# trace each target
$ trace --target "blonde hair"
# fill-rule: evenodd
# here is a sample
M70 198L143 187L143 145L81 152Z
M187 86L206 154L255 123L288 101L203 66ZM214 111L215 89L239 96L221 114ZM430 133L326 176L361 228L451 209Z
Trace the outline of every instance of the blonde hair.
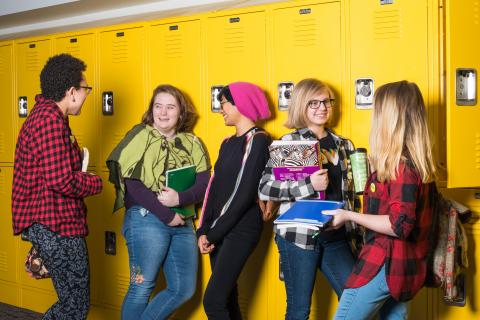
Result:
M377 172L379 182L389 181L395 179L398 173L398 168L401 160L410 160L420 175L423 183L431 182L435 177L435 168L432 153L431 143L424 102L420 90L416 84L405 81L401 81L383 85L376 90L374 101L374 106L370 136L370 159L372 170Z
M330 99L335 99L333 92L330 87L321 81L316 79L311 78L307 78L300 81L294 88L288 111L288 118L285 124L286 127L291 129L307 127L306 118L306 111L308 102L318 93L328 93Z

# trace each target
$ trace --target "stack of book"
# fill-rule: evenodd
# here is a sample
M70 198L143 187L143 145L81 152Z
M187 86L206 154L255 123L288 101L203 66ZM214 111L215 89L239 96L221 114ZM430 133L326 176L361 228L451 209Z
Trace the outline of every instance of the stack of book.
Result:
M276 180L283 181L298 181L304 179L321 168L320 146L318 140L308 141L296 141L274 140L269 147L270 159L272 166L272 172ZM318 192L318 199L325 199L325 195L324 191Z
M332 215L326 215L322 213L325 210L331 210L343 208L344 203L336 201L316 200L297 200L289 209L278 217L274 222L277 226L277 228L282 228L302 226L312 229L319 230L323 229L329 224L332 219Z

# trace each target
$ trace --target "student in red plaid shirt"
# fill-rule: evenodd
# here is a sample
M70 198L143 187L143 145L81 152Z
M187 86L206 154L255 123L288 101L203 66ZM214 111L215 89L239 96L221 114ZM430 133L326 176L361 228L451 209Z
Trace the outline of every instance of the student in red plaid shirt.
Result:
M354 268L347 282L334 319L371 319L377 312L381 319L406 319L408 315L407 304L423 286L426 274L426 259L429 246L428 237L432 220L432 205L435 187L433 181L435 173L424 102L417 84L401 81L380 86L376 91L370 137L370 164L373 172L368 179L364 193L363 214L341 209L323 212L334 215L333 227L338 228L348 221L352 221L367 228L365 243Z
M14 172L12 192L12 213L14 234L24 233L37 250L51 276L59 300L49 308L42 319L86 319L89 308L89 272L87 248L84 237L88 234L86 219L86 207L82 198L102 192L102 181L98 176L82 171L82 153L70 129L68 116L80 114L82 106L92 88L89 87L83 74L86 68L84 62L67 54L62 54L50 58L41 72L40 77L42 94L36 96L36 103L23 125L18 137L14 162Z

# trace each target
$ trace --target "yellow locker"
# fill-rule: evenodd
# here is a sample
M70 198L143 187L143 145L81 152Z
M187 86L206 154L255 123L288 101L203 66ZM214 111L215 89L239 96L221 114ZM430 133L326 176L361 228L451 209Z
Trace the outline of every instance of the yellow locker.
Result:
M277 9L273 11L274 28L273 33L274 41L272 53L272 82L271 87L274 92L272 96L275 100L275 135L280 136L291 131L283 126L287 118L287 111L285 107L285 91L281 84L290 82L294 84L305 78L317 78L329 84L335 92L337 99L334 113L340 116L342 101L342 67L340 1L320 4L290 7ZM341 125L335 121L335 131L340 131ZM280 108L285 111L279 111L279 94L280 96ZM339 116L335 119L342 121Z
M84 61L87 66L87 68L84 74L87 84L94 88L85 101L82 108L81 115L77 116L69 116L69 122L70 126L80 146L84 146L88 148L90 152L90 158L89 167L95 167L98 163L98 126L97 122L98 106L96 102L98 95L98 88L96 88L96 43L94 34L86 34L82 35L74 35L56 38L54 44L56 54L67 53Z
M334 108L335 120L332 124L337 133L341 133L341 112L343 87L342 82L341 12L340 1L318 4L280 8L273 11L273 21L272 80L271 87L274 92L272 96L275 100L275 135L278 137L293 130L284 127L288 112L285 107L285 88L281 84L296 83L305 78L317 78L329 84L335 92L337 103ZM323 276L319 274L316 281L316 286L312 299L311 318L320 319L333 316L335 309L337 297ZM276 319L284 318L286 307L286 297L284 283L278 280L278 255L276 246L272 244L274 249L271 253L275 256L274 263L275 269L273 290L275 305ZM281 108L285 111L279 111L279 103Z
M1 210L4 214L0 215L0 301L13 304L18 304L19 300L18 301L20 287L17 282L17 254L16 250L17 238L13 236L11 212L11 187L13 175L13 167L0 167L0 206Z
M14 126L13 124L15 105L13 98L13 46L11 42L0 43L0 96L2 97L4 106L2 110L2 125L0 128L0 162L11 163L13 162L14 150Z
M144 31L143 27L104 31L99 33L99 83L98 98L102 109L100 117L101 134L100 139L101 151L100 162L101 168L106 169L105 162L110 153L131 127L140 122L146 105L145 98L144 70L145 66Z
M267 63L266 56L266 16L264 11L256 12L241 12L227 15L208 17L206 23L206 86L205 91L207 95L205 100L206 106L207 145L213 165L217 159L219 147L224 138L234 133L233 128L226 128L221 115L211 111L212 87L225 85L230 82L241 81L247 81L258 85L266 91L267 78L266 67ZM262 241L249 259L239 280L239 299L240 307L245 318L267 319L268 310L265 306L269 289L268 283L269 271L266 266L265 259L268 245L268 241ZM204 275L208 277L210 273L210 266L208 259L204 258L202 266ZM204 278L203 291L208 278Z
M177 21L163 24L153 25L150 30L149 61L148 67L149 77L149 90L146 92L147 96L147 104L154 89L160 84L170 84L176 86L189 96L199 116L194 132L201 137L205 137L205 111L202 104L202 65L201 61L202 57L201 50L201 24L200 20L193 20L191 21ZM146 110L147 106L146 104L143 109Z
M121 232L123 221L124 213L123 209L114 214L111 211L113 205L115 194L114 188L112 184L108 183L108 173L103 172L99 174L104 182L104 188L102 194L87 198L86 202L89 214L88 217L89 225L99 226L95 228L90 228L90 233L87 239L87 243L89 251L90 262L92 298L92 304L96 306L100 306L107 309L119 310L129 285L129 270L128 255L126 243ZM116 254L106 254L105 249L105 232L115 232L116 244Z
M480 45L477 40L480 33L480 20L479 16L480 4L477 0L451 1L445 1L446 25L446 47L447 123L447 151L448 187L480 187L480 130L478 126L478 119L480 119L480 106L478 102L478 73L480 69Z
M353 141L357 147L368 147L368 139L371 117L371 105L374 89L385 83L402 80L416 82L421 90L427 105L429 101L428 90L428 74L429 68L428 45L428 0L379 1L375 0L367 0L363 1L349 1L349 10L350 23L347 37L350 47L350 60L351 66L350 79L352 87L351 93L353 100L346 110L349 120L348 126L350 130L347 136L353 137Z
M35 104L35 96L41 93L40 84L40 73L51 54L51 43L49 39L39 40L17 43L15 47L16 63L16 99L15 103L17 106L14 117L17 124L16 133L20 130L25 118Z
M266 89L266 45L265 12L252 12L212 17L208 18L206 24L206 86L205 90L206 94L205 104L207 135L207 145L213 164L217 158L219 147L224 138L234 133L234 129L225 127L222 116L211 110L212 87L226 85L231 82L242 81L248 81Z

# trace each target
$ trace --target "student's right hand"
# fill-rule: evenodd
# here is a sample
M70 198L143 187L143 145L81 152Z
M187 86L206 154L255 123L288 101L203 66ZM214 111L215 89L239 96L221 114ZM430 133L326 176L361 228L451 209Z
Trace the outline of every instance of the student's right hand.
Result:
M311 174L310 177L311 183L315 191L323 191L327 189L329 181L328 178L328 169L321 169Z
M182 216L177 213L175 213L175 215L173 219L167 224L172 227L182 225L186 224Z
M199 249L202 254L207 254L214 250L214 244L210 244L206 236L207 235L201 235L198 240L198 245Z

